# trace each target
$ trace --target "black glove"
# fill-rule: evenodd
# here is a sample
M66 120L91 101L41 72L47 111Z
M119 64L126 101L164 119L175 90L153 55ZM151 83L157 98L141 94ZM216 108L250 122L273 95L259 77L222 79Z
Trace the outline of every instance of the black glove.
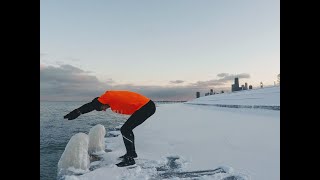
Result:
M71 112L64 116L64 119L72 120L77 118L77 117L81 115L81 112L77 109L76 109L72 111Z

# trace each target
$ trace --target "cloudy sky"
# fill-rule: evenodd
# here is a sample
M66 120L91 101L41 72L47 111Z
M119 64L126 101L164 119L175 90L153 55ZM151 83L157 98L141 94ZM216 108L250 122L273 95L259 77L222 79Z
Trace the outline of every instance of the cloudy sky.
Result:
M41 0L40 5L40 94L41 100L51 100L55 101L68 100L90 100L109 89L125 89L142 93L156 100L187 100L195 98L197 90L203 95L211 89L217 92L223 91L230 91L235 76L239 77L240 84L247 83L257 89L261 81L265 86L274 84L280 71L280 0L274 0L182 0L121 0L117 1L105 0L96 0L92 1L82 0Z

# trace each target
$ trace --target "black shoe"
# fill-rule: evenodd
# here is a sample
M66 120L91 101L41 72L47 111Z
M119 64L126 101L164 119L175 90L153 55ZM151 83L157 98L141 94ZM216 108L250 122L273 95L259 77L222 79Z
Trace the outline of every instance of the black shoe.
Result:
M119 159L122 159L130 155L126 154L124 155L119 157ZM130 157L135 158L137 158L137 154L135 153Z
M121 162L115 165L119 166L117 167L122 167L134 165L135 163L134 159L132 157L126 156L128 157L124 157L122 162Z

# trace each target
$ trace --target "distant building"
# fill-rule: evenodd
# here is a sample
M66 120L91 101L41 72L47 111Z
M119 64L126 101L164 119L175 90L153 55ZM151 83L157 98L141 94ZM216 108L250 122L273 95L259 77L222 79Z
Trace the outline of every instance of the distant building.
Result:
M200 96L200 92L196 92L196 98L199 98Z
M233 85L232 83L232 93L234 91L238 91L242 89L239 87L239 80L236 76L234 83Z
M249 89L252 89L252 85L249 85Z
M205 93L205 96L207 96L211 93Z
M264 83L260 82L260 87L263 88L263 84Z
M241 90L245 90L245 86L243 85L241 85Z
M246 81L244 90L248 90L248 85Z
M213 89L210 89L210 95L211 95L215 94L213 93Z

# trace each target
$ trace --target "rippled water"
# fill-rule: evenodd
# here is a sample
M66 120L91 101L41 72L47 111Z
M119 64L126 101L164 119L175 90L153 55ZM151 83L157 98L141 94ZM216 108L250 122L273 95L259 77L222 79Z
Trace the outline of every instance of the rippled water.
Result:
M114 113L110 110L104 111L93 111L89 113L81 115L77 119L69 121L70 120L62 119L64 115L86 103L87 102L49 102L41 101L40 104L40 180L57 180L57 165L60 158L67 144L72 136L79 132L88 133L92 127L98 124L103 125L106 129L107 135L110 130L114 130L115 127L120 125L124 123L129 117L128 115L122 115ZM157 107L162 104L167 104L176 103L178 102L155 102Z
M76 108L77 108L87 102L40 102L40 180L56 180L57 176L57 165L60 158L64 150L66 145L72 136L77 133L81 132L88 133L91 127L95 126L96 124L100 124L104 125L107 131L125 122L125 120L130 116L126 116L113 113L110 111L93 111L89 113L81 115L77 119L70 121L62 118L64 115Z

